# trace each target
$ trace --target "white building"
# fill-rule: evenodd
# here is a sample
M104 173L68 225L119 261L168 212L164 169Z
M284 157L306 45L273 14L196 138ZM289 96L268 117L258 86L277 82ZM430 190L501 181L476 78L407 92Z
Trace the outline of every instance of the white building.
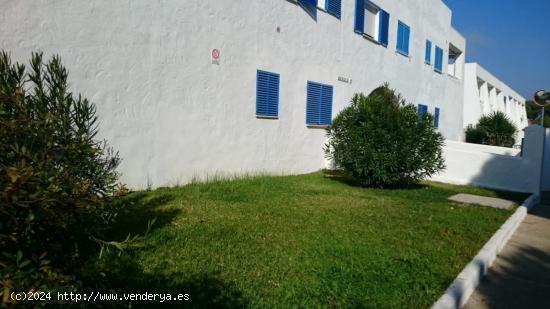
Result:
M121 155L123 180L134 188L188 182L192 177L218 173L266 172L275 173L300 173L318 170L326 165L322 148L326 141L324 127L359 91L366 94L387 81L410 102L438 116L439 131L449 140L463 140L463 115L466 41L451 25L452 11L440 0L317 0L179 0L73 1L0 0L2 10L0 48L7 49L17 60L26 61L32 51L41 50L47 55L60 54L69 71L72 87L96 103L101 121L101 133Z
M518 143L523 135L523 129L528 126L525 104L525 99L520 95L486 70L477 63L468 63L465 67L465 76L464 81L465 85L464 92L464 125L465 129L469 125L475 125L481 116L490 114L494 112L499 111L506 113L520 131L518 138Z

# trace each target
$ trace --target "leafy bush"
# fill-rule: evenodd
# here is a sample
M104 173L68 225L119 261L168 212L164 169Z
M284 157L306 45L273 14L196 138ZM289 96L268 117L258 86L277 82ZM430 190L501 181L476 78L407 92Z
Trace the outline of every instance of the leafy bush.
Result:
M483 143L485 136L484 132L476 126L470 125L468 125L465 131L466 138L466 142L469 143L483 144Z
M433 116L428 113L421 119L418 114L415 106L406 103L396 92L385 85L376 89L367 97L361 94L356 94L353 98L350 105L339 113L327 130L329 141L325 147L326 156L334 162L337 168L341 168L352 176L360 183L365 186L391 187L412 184L439 171L444 168L444 161L442 155L443 136L434 128Z
M79 95L75 96L69 91L67 83L67 71L62 65L59 57L54 57L45 64L42 53L33 53L29 68L19 63L13 64L8 54L2 50L0 54L0 214L2 218L0 222L0 262L1 270L0 293L38 289L74 288L77 284L73 275L73 269L78 265L83 241L93 236L101 236L102 232L115 217L117 206L110 200L116 189L118 157L103 141L97 141L97 119L94 105Z
M484 144L496 146L511 147L515 144L515 138L517 133L517 129L510 119L502 112L498 111L488 115L482 116L479 121L475 126L469 126L466 131L466 141L470 143Z

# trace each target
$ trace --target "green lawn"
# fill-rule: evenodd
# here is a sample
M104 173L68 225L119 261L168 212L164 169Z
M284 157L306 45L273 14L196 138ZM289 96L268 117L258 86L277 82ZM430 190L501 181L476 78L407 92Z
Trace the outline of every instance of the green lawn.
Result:
M319 172L307 175L278 177L263 176L231 181L223 181L133 193L125 197L128 206L115 229L119 238L130 232L134 234L143 232L149 219L156 217L157 221L148 235L139 241L139 247L127 250L119 257L112 254L103 259L106 275L113 287L123 287L127 292L135 290L190 293L192 302L187 304L197 307L307 307L377 307L428 308L445 290L460 271L512 212L469 205L459 205L448 202L447 197L460 192L509 198L519 202L526 196L468 187L426 182L414 188L394 190L368 189L357 187Z

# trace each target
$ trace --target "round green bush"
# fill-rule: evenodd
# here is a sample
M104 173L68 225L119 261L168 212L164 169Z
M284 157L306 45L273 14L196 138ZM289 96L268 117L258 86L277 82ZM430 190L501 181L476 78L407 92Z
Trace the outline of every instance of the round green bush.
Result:
M475 127L481 137L482 142L481 143L489 145L507 147L512 147L515 143L515 138L517 133L517 129L513 123L506 114L500 111L498 111L481 117L478 123ZM467 133L467 141L468 139L468 131Z
M327 130L329 140L325 148L326 155L336 167L345 171L363 186L388 187L405 186L416 183L422 179L431 176L444 168L444 161L442 154L443 136L434 128L433 116L428 113L420 118L414 105L408 104L392 89L385 85L376 89L368 97L358 93L351 99L351 104L339 113Z

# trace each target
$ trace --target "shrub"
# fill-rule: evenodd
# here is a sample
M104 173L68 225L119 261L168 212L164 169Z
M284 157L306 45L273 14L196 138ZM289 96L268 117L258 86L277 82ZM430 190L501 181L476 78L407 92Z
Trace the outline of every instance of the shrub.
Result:
M0 54L0 216L0 246L2 250L0 275L3 279L0 283L0 291L4 296L11 291L26 291L39 289L74 288L77 283L74 279L73 270L78 265L83 241L93 236L99 236L116 215L116 206L111 200L117 180L115 169L119 162L118 156L102 141L97 141L97 119L94 105L79 95L75 96L69 91L67 83L67 71L62 65L59 57L54 57L45 64L42 53L33 53L29 68L19 63L12 64L8 54L2 50Z
M517 133L517 129L510 119L502 112L498 111L492 113L489 115L482 116L479 121L475 126L469 126L466 131L466 141L471 143L484 144L496 146L511 147L515 144L515 138Z
M353 177L361 184L365 186L390 187L412 184L439 171L444 168L444 161L442 157L442 147L444 140L441 134L436 131L433 121L433 116L428 113L421 119L415 107L405 102L396 92L385 85L373 91L368 97L358 93L351 99L351 105L339 113L327 130L329 141L325 147L326 156L333 161L337 168L341 168Z
M466 138L466 142L469 143L483 144L483 143L485 136L484 132L477 127L478 126L468 125L465 131Z

